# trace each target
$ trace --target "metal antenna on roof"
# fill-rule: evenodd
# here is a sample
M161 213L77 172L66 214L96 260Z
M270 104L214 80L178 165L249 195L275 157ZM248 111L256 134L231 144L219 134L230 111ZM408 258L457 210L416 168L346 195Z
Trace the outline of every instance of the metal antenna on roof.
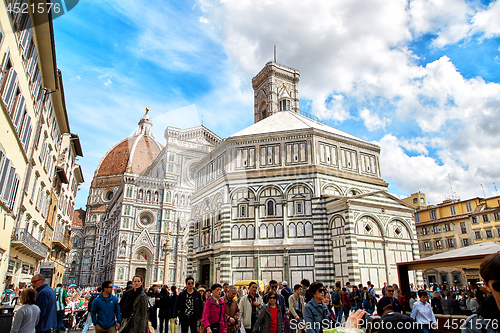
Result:
M276 45L274 45L274 61L276 64Z
M453 189L452 188L451 176L452 175L448 174L449 181L451 193L451 199L454 199Z
M495 183L493 183L495 190L496 196L498 193L498 191Z
M482 184L480 184L481 188L482 188L484 197L486 198L486 196L484 188Z
M200 117L202 117L201 124L203 127L203 115Z

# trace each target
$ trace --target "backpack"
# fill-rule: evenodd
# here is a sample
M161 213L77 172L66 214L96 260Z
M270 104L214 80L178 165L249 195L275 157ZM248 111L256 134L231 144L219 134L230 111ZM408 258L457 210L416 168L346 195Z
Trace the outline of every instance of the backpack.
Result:
M3 298L2 299L2 304L10 304L11 302L11 298L9 293L5 292L5 294Z
M91 298L88 303L88 306L87 307L89 312L91 311L92 307L92 302L97 298L99 294L95 293L91 296Z
M467 307L466 300L462 299L460 299L459 298L458 303L460 310L465 311L467 310Z
M331 300L332 304L337 306L340 305L340 295L338 291L333 291L331 294Z

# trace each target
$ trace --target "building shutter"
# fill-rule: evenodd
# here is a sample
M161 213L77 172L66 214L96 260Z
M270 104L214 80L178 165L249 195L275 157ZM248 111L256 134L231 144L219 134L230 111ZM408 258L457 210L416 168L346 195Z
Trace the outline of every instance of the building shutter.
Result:
M31 121L31 117L30 116L26 114L23 125L22 129L21 142L26 153L27 153L29 145L29 143L32 131Z
M6 107L9 110L9 114L10 112L18 85L17 73L14 68L10 68L9 72L6 79L5 84L3 88L2 95L2 100L3 100Z

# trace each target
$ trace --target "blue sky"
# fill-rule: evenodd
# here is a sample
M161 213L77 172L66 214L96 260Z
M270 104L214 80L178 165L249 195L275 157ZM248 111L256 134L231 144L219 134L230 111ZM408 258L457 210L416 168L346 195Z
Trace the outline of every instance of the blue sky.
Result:
M165 126L191 127L201 122L223 138L253 123L253 99L251 79L273 57L273 45L277 45L278 62L300 70L301 78L299 85L300 107L330 125L381 145L382 177L390 183L389 191L401 197L419 191L426 193L429 203L437 203L452 195L448 175L451 179L454 195L463 199L483 195L482 183L486 195L497 195L494 185L500 186L500 130L500 5L500 1L429 0L407 1L358 0L298 1L209 1L79 1L72 10L54 21L58 67L62 70L71 130L80 135L85 157L80 159L86 181L78 194L76 207L85 207L92 176L101 158L110 147L133 132L147 105L153 118L156 138L162 143Z

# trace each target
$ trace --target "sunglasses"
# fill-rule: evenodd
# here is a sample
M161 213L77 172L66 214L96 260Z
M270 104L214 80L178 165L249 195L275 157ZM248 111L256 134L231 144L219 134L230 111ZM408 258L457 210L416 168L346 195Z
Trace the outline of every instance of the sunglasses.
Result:
M188 282L187 285L194 285L194 282Z
M493 289L498 292L500 292L500 281L496 281L498 282L493 282L492 285Z
M269 297L269 299L276 299L276 297L272 296L273 297Z
M37 282L41 280L42 279L37 279L39 280L32 281L31 284L32 285L36 284Z
M386 290L386 292L394 292L394 290Z
M318 292L323 293L325 293L326 290L323 288L322 288L318 290Z

